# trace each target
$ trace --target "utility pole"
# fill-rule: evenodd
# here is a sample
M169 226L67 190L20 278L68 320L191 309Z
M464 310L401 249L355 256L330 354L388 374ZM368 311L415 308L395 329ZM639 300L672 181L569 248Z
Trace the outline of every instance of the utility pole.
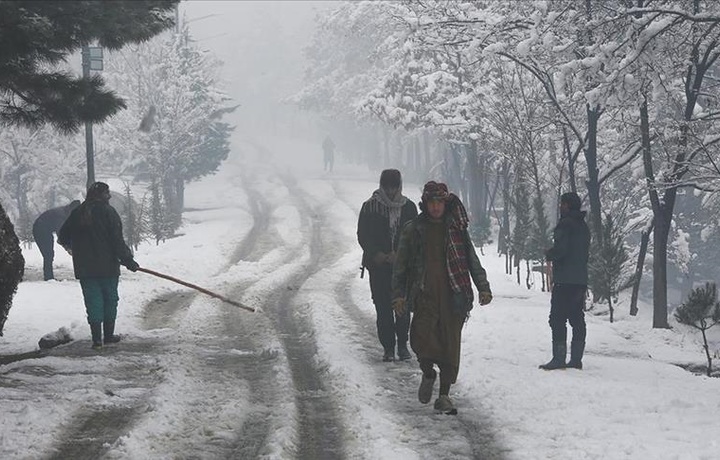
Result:
M98 71L103 71L103 51L101 47L91 47L87 45L82 45L82 70L84 79L89 79L91 75L91 70ZM86 186L88 187L95 182L94 159L94 151L93 130L91 122L85 122L85 128L86 150L87 178L87 182Z
M91 184L95 182L94 165L94 153L93 136L92 123L86 121L85 126L86 154L87 176L87 182L86 187L89 188ZM90 51L89 46L83 44L82 51L82 70L84 79L90 79Z

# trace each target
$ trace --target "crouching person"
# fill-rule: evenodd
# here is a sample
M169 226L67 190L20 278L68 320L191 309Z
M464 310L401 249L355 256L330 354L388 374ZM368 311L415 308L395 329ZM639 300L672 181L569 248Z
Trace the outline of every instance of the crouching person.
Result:
M104 344L120 342L120 337L114 333L118 301L119 266L122 264L132 271L136 271L139 267L131 251L124 241L121 220L115 209L109 204L110 192L108 185L102 182L95 182L88 189L85 201L72 212L61 228L58 235L58 243L72 255L75 277L80 281L92 337L92 349L101 349Z
M393 273L393 307L398 315L409 309L413 312L410 330L410 344L418 358L422 376L417 398L425 405L432 399L437 372L435 366L439 368L440 376L439 395L434 404L435 410L449 414L458 414L449 396L450 386L456 382L460 364L461 332L473 303L472 282L478 290L481 306L490 303L492 296L486 273L478 258L468 232L468 218L466 210L458 197L449 193L446 184L430 181L424 187L420 206L422 213L405 226L402 232Z

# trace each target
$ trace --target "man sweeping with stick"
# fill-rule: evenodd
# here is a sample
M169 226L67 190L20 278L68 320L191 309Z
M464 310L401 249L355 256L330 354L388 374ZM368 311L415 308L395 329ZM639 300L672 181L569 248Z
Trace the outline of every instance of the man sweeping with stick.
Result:
M109 204L110 196L109 186L103 182L95 182L88 188L85 201L72 211L58 233L58 243L66 249L72 256L75 277L80 281L92 338L92 349L101 350L104 344L117 343L121 339L114 332L118 301L119 267L121 263L133 272L140 268L131 251L124 241L121 220L115 209Z
M110 196L109 186L102 182L96 182L88 188L86 200L72 212L59 231L58 242L72 255L75 277L80 280L92 338L92 349L101 350L104 344L116 343L120 341L120 337L114 333L119 296L117 291L121 264L133 272L140 271L178 283L252 312L255 310L201 287L149 269L141 268L135 260L131 251L124 241L121 220L115 209L109 204Z

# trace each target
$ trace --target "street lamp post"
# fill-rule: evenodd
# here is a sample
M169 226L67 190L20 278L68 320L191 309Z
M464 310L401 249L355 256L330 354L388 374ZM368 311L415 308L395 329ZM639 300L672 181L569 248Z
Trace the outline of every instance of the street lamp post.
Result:
M101 47L91 47L85 44L82 48L82 70L84 79L89 79L91 75L91 70L98 71L103 71L103 51ZM93 131L91 122L85 122L86 153L87 173L87 187L95 182L94 161L94 154Z

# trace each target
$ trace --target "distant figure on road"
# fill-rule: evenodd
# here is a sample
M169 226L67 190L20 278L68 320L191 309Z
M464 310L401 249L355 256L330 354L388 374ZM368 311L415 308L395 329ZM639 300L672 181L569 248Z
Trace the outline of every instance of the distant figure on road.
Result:
M415 204L402 195L402 182L400 170L392 169L382 171L380 178L380 186L362 206L359 216L357 232L359 242L363 250L362 264L369 272L371 294L376 310L377 335L384 350L383 361L388 362L394 361L396 343L399 360L408 360L412 357L407 346L410 315L408 310L397 316L393 313L391 292L392 272L401 231L404 225L418 215Z
M553 281L549 322L552 333L552 358L548 363L538 366L542 369L549 370L570 368L581 369L586 337L586 326L584 316L584 303L588 280L588 266L590 242L591 238L589 229L585 221L586 212L580 210L581 206L581 199L574 191L561 195L560 206L561 217L554 230L554 246L546 251L546 259L552 262ZM566 364L567 344L567 333L566 324L568 320L572 328L571 353L570 361Z
M54 251L54 239L53 234L58 232L72 211L82 203L78 200L74 200L70 204L60 207L52 208L40 214L33 224L33 237L43 257L43 277L45 281L54 279L53 269Z
M324 170L332 173L334 161L334 155L335 145L329 135L324 140L322 146L324 154Z
M422 376L418 392L418 400L425 405L431 400L438 367L440 376L439 395L433 407L436 411L454 415L457 411L449 396L450 386L456 382L459 370L462 328L473 306L474 295L472 288L473 283L478 290L480 306L491 303L492 295L486 273L480 262L468 232L469 221L465 207L457 196L448 192L446 184L429 181L424 187L420 206L422 213L403 228L392 277L393 307L398 316L409 309L413 314L410 330L410 343L418 358Z
M80 281L92 337L92 349L102 349L103 344L120 342L120 337L114 334L115 323L119 298L117 290L120 272L119 267L121 263L133 272L139 268L130 249L124 241L121 220L115 209L109 204L110 196L109 186L102 182L95 182L88 189L85 201L72 212L58 233L58 242L72 255L75 275Z

